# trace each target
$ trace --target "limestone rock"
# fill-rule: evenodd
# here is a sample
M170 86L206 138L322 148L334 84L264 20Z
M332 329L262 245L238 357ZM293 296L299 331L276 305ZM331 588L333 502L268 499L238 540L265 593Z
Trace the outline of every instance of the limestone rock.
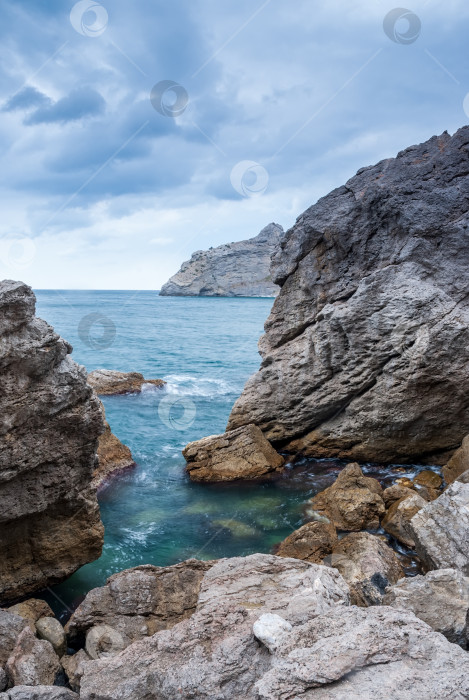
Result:
M383 528L400 542L412 549L415 545L410 527L410 522L413 516L422 508L426 506L427 502L416 492L411 495L406 495L399 500L393 503L386 513L381 524Z
M300 559L319 564L326 556L330 554L338 541L335 527L330 523L326 523L318 521L313 521L305 524L286 538L280 545L277 551L275 552L277 556Z
M98 369L89 373L87 377L88 384L93 388L98 395L117 395L131 393L140 393L145 384L152 385L161 388L167 383L160 379L145 379L141 373L135 372L121 372L116 370Z
M28 626L28 622L21 617L6 610L0 609L0 669L4 666L15 646L18 638L22 631Z
M270 257L276 250L284 233L281 226L273 223L266 226L255 238L211 248L207 251L196 251L189 261L183 263L180 270L161 289L160 296L240 296L275 297L280 288L272 281L270 270Z
M281 469L285 460L277 453L263 435L260 429L254 425L248 425L221 435L210 436L188 444L182 451L187 463L186 467L190 477L194 481L229 481L239 479L255 479L263 477Z
M122 635L115 629L109 625L105 624L98 624L87 631L85 649L88 656L93 660L116 655L127 646Z
M35 624L41 617L55 617L53 612L49 605L44 601L40 599L36 599L32 598L21 602L8 608L8 612L15 614Z
M428 569L447 568L454 568L469 576L469 483L455 481L439 498L428 504L415 515L410 522L410 530L415 543L416 551Z
M313 509L326 516L339 530L352 531L358 531L366 528L375 529L379 526L380 517L384 514L385 508L382 496L382 488L376 479L364 476L359 464L348 464L339 474L334 484L312 498L310 502Z
M23 685L21 686L17 686L0 695L0 700L78 700L78 695L70 690L62 687L55 687L42 685L33 687Z
M412 578L404 578L389 588L384 597L383 603L399 609L409 610L437 631L445 635L449 641L457 644L467 649L468 637L469 579L460 572L452 569L442 569L435 571L430 571L424 576L420 575Z
M99 490L103 488L112 478L135 465L130 449L125 445L112 433L111 428L105 417L105 410L103 405L100 401L104 424L104 431L100 437L97 452L98 458L98 462L93 474L93 485Z
M461 446L454 454L447 464L443 468L443 476L446 483L448 486L466 471L469 470L469 434L464 439Z
M41 617L35 624L38 637L41 639L47 640L52 646L56 654L60 657L66 652L67 644L64 629L58 620L53 617Z
M90 661L90 659L86 652L81 648L78 652L73 655L66 655L61 657L60 661L69 682L71 689L76 692L79 692L81 679L84 671L84 664Z
M380 605L387 586L395 583L405 575L400 563L394 552L381 537L365 532L353 532L340 540L334 549L333 553L325 559L325 563L337 569L349 585L352 603L359 606Z
M85 371L70 358L71 347L46 323L34 316L35 298L32 290L21 282L3 281L0 285L1 334L0 353L0 371L2 375L2 389L0 400L0 604L11 603L35 591L63 580L82 565L100 556L103 539L103 528L100 518L95 489L90 484L95 463L98 438L102 430L102 418L98 403L86 381Z
M182 698L224 700L243 698L247 700L275 700L300 697L365 698L408 700L412 698L459 698L469 693L469 659L464 651L438 634L411 613L387 607L361 608L349 607L342 591L345 585L338 572L306 562L263 555L219 561L205 574L198 608L192 616L171 628L134 643L116 656L86 664L81 683L80 700L146 700L151 697L167 700Z
M66 632L72 642L83 639L88 630L97 625L106 625L116 631L122 638L126 646L134 641L171 627L192 614L196 606L202 578L214 562L204 562L196 560L189 560L170 567L160 567L145 565L126 570L110 577L105 586L91 590L72 616L66 626Z
M229 418L228 431L254 422L276 448L315 456L379 462L422 462L444 464L469 432L469 235L469 174L468 167L469 125L450 136L448 132L400 152L397 157L366 168L304 212L285 236L272 260L272 277L281 287L260 342L261 368L247 383Z
M38 640L28 626L20 633L15 646L6 664L7 675L13 685L26 685L30 686L41 685L53 685L60 666L59 660L51 644L45 640Z

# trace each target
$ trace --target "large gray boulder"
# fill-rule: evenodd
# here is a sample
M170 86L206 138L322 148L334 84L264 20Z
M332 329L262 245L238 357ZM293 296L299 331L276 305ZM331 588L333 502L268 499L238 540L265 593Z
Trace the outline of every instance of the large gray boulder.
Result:
M346 698L354 697L407 700L425 698L462 698L469 693L469 658L463 650L452 644L411 613L387 607L363 609L348 605L347 586L337 571L302 561L263 555L254 555L244 558L220 560L204 575L197 609L192 616L171 628L134 643L115 656L85 663L79 695L82 700L135 700L188 698L209 700L313 698L323 690L328 693L317 697Z
M273 259L272 274L281 289L268 319L259 346L262 359L261 369L250 379L232 411L227 430L255 422L274 445L320 457L332 456L365 461L426 461L443 464L469 431L469 183L469 125L451 136L446 133L400 152L397 157L360 170L354 177L303 213L286 235Z
M277 249L284 233L282 227L273 223L267 226L254 238L224 245L204 251L196 251L189 261L183 263L180 270L161 288L160 295L173 296L240 296L275 297L280 288L272 281L270 271L270 257Z
M427 569L451 568L456 569L469 576L469 484L457 480L437 499L429 503L415 514L408 525L415 544L415 548Z
M440 569L410 578L404 578L388 589L384 598L383 603L399 609L409 610L437 631L445 635L451 642L456 643L466 649L468 640L469 579L460 572L453 569Z
M35 316L35 298L31 289L21 282L3 281L0 285L0 372L2 376L0 402L0 605L9 602L64 579L82 565L100 556L103 539L103 531L96 495L91 483L98 441L103 425L99 403L87 383L85 370L70 359L71 346L56 334L48 324Z

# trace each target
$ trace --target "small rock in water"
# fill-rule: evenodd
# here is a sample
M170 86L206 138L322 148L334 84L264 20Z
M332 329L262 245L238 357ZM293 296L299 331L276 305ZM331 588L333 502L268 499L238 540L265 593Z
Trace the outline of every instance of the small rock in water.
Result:
M276 552L277 556L286 557L291 557L320 564L324 558L331 553L338 540L335 527L330 523L325 523L317 521L313 521L304 525L286 538L280 545Z
M410 494L393 503L386 513L381 523L383 528L400 542L412 549L415 545L410 528L410 522L412 518L420 509L425 507L427 503L417 492L411 492Z
M433 471L429 470L425 470L416 475L416 476L413 480L414 484L428 487L434 489L439 489L442 484L442 480L441 476Z

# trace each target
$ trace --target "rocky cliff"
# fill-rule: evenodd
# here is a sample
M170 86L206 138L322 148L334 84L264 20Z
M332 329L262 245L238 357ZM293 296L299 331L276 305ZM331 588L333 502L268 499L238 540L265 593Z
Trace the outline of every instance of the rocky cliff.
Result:
M261 368L248 382L229 419L228 430L255 422L274 445L320 457L331 456L378 461L428 460L443 463L469 430L469 126L451 136L447 133L399 153L397 157L360 170L357 175L304 212L283 239L272 263L272 280L282 286L260 340Z
M64 579L82 565L97 558L101 552L103 533L95 491L91 485L92 473L95 466L98 438L104 426L99 402L87 384L85 371L70 358L71 347L44 321L35 317L35 298L31 289L21 282L3 281L0 285L0 369L2 380L0 406L0 603L14 600L31 592Z
M160 295L173 296L255 296L274 297L278 292L278 287L272 280L270 273L270 258L277 248L284 233L281 226L273 223L264 228L257 236L251 239L224 245L204 251L196 251L189 261L183 263L179 272L170 279L161 289Z

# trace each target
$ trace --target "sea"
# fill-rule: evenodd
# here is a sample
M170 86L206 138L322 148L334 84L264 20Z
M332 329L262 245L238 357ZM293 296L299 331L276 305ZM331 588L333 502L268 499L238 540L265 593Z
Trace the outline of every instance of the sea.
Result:
M65 619L90 589L103 585L110 574L142 564L168 566L192 557L205 560L274 551L277 544L305 522L308 500L333 482L344 464L336 460L299 460L276 479L262 483L195 484L188 479L181 450L189 441L224 432L232 406L250 375L258 369L260 361L257 344L274 300L263 298L164 297L153 291L81 291L37 290L37 313L73 346L72 358L89 371L100 368L140 372L148 379L162 378L167 384L161 389L147 385L140 394L102 397L111 430L131 449L137 467L117 477L98 495L105 532L104 546L101 558L82 567L65 582L46 591L46 597L61 619ZM365 472L379 478L385 487L404 472L403 466L364 465ZM420 469L405 466L405 472L411 475Z

